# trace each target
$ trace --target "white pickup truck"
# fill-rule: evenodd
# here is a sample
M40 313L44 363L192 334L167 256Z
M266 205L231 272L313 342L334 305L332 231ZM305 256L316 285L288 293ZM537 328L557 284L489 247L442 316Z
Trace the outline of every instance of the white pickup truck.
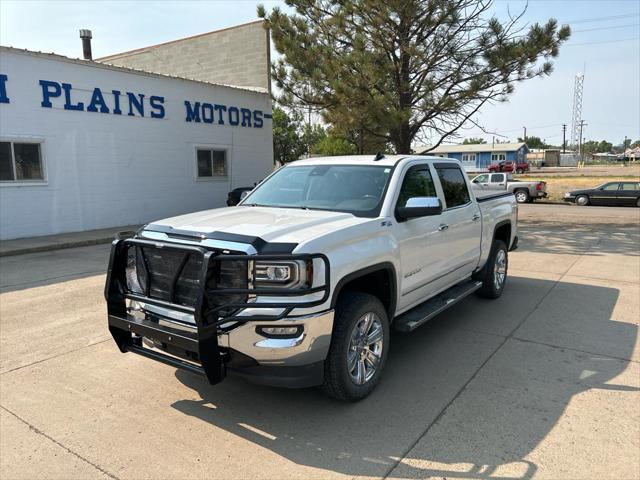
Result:
M517 205L512 193L475 192L458 161L433 156L377 156L324 157L294 162L272 173L237 206L205 211L149 223L130 238L120 238L113 243L105 290L110 331L121 351L129 351L206 376L211 384L219 383L227 374L238 374L259 383L288 387L321 386L328 395L351 402L367 396L380 380L391 341L390 328L408 333L474 291L487 298L499 298L505 285L509 251L517 247Z

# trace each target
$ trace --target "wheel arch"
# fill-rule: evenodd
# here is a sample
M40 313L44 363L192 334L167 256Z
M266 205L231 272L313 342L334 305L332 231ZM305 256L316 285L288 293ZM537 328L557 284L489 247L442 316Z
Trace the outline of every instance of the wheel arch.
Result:
M350 273L341 278L337 283L331 298L331 308L335 308L337 302L341 294L348 291L358 291L371 294L377 297L382 303L389 316L389 321L392 321L395 313L397 301L397 277L395 267L391 262L382 262L358 270Z
M495 224L492 242L497 239L503 240L509 250L511 246L511 238L512 226L510 220L504 220Z

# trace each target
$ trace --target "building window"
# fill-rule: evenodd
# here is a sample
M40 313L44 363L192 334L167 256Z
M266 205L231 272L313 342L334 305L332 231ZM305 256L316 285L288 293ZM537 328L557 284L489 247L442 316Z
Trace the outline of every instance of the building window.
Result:
M501 161L505 161L506 159L506 154L504 153L492 153L491 156L491 160L492 162Z
M197 154L197 178L206 179L208 178L227 177L227 171L226 150L199 148L196 150Z
M40 143L28 143L4 141L0 143L0 182L17 182L40 181L44 181L44 170L42 160Z
M463 154L462 157L462 162L473 162L475 165L476 159L476 154Z

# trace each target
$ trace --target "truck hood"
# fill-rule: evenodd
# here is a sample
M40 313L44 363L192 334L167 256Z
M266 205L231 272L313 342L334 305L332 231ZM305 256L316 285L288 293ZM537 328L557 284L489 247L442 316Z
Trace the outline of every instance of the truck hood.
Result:
M370 218L357 217L349 213L283 208L239 206L204 211L193 213L152 222L152 224L179 230L195 232L206 234L216 232L241 235L251 237L258 237L268 242L301 243L348 226L371 221Z

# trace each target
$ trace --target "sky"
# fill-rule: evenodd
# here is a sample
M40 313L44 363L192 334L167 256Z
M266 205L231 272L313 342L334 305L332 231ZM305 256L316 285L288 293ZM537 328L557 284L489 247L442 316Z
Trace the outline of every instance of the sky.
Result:
M577 73L585 72L582 118L587 122L582 135L588 140L605 140L621 145L625 136L640 140L640 0L496 0L492 8L499 18L527 8L522 21L529 24L555 18L562 24L569 24L573 31L571 38L561 49L551 76L520 83L507 103L486 106L474 119L483 129L470 125L461 137L480 136L491 142L492 138L516 141L527 127L527 136L538 136L551 144L562 144L562 124L567 124L567 138L571 125L574 80ZM92 49L95 58L257 20L256 6L261 3L269 10L276 6L289 11L283 1L275 0L254 1L250 0L150 1L58 1L0 0L0 45L52 52L76 58L82 55L78 29L87 28L93 31Z

